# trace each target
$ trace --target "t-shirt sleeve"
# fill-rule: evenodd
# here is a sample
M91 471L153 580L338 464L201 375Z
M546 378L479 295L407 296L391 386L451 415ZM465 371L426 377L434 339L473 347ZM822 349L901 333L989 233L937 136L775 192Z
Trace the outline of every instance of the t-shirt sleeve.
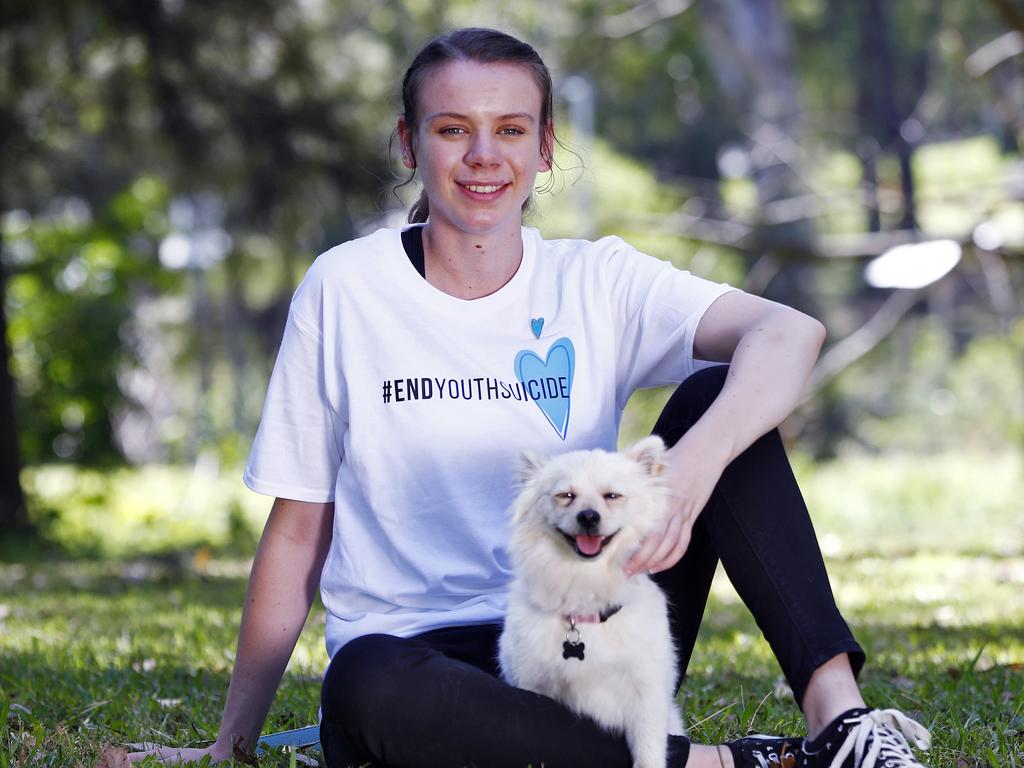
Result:
M694 359L693 342L698 325L705 311L721 296L735 288L703 279L670 264L637 251L619 240L609 260L609 288L618 334L617 400L621 408L635 389L678 383L703 366L702 362Z
M341 417L332 410L327 391L324 364L323 336L316 322L304 318L302 308L308 301L309 285L300 288L292 302L281 345L270 380L261 420L243 477L245 484L254 491L272 496L310 502L333 502L336 477L342 458L339 435L334 422Z

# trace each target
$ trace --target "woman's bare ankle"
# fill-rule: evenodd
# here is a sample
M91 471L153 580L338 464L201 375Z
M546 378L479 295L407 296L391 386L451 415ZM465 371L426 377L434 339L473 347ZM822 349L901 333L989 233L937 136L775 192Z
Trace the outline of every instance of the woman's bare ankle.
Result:
M684 768L735 768L730 750L726 746L691 745L689 757Z
M812 740L830 723L837 717L850 709L865 706L851 668L848 655L844 653L834 657L822 665L812 674L803 699L802 706L807 723L807 737Z

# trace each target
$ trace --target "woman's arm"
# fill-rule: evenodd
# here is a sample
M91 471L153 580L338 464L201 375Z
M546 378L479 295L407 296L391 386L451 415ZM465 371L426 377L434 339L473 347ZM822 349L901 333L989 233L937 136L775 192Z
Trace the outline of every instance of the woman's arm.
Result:
M763 435L780 424L794 409L824 341L825 329L817 320L784 305L741 292L726 293L707 309L697 328L694 343L694 356L700 359L731 363L723 390L702 417L667 453L667 477L673 497L673 510L661 531L647 538L626 566L629 572L662 571L674 565L686 551L694 521L707 502L725 466Z
M274 503L260 541L251 572L242 617L236 656L218 737L214 744L199 750L162 747L129 755L132 761L140 760L148 754L157 754L164 760L188 762L210 753L215 762L231 758L235 744L245 752L253 752L275 693L306 619L319 585L322 568L331 543L334 503L310 503L277 498Z

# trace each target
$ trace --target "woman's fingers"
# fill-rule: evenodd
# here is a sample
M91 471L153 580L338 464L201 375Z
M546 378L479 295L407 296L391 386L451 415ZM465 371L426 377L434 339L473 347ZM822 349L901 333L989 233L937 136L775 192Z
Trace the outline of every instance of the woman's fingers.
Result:
M194 763L199 761L210 752L209 748L203 749L168 747L159 746L126 755L130 763L139 762L152 755L158 757L161 763L169 765ZM214 759L215 763L220 761Z
M641 541L640 545L627 563L625 570L628 575L647 571L646 566L666 535L672 519L668 518L661 528L650 534Z
M684 526L683 515L677 513L670 516L665 532L657 547L645 564L645 570L652 572L657 570L657 565L666 559L677 546L678 539Z
M687 526L682 514L677 512L670 515L663 527L649 535L642 541L640 546L627 563L625 571L630 575L654 570L653 565L665 561L678 547L678 539Z
M684 523L681 530L675 538L674 545L664 557L650 564L648 570L652 573L660 572L668 569L674 566L683 556L687 551L692 532L693 522L693 518L689 517Z

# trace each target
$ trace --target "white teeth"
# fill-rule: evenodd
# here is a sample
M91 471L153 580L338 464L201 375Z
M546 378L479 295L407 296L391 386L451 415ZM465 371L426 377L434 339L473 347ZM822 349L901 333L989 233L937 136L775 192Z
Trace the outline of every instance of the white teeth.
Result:
M500 185L466 185L467 189L475 193L491 193L497 191L500 187Z

